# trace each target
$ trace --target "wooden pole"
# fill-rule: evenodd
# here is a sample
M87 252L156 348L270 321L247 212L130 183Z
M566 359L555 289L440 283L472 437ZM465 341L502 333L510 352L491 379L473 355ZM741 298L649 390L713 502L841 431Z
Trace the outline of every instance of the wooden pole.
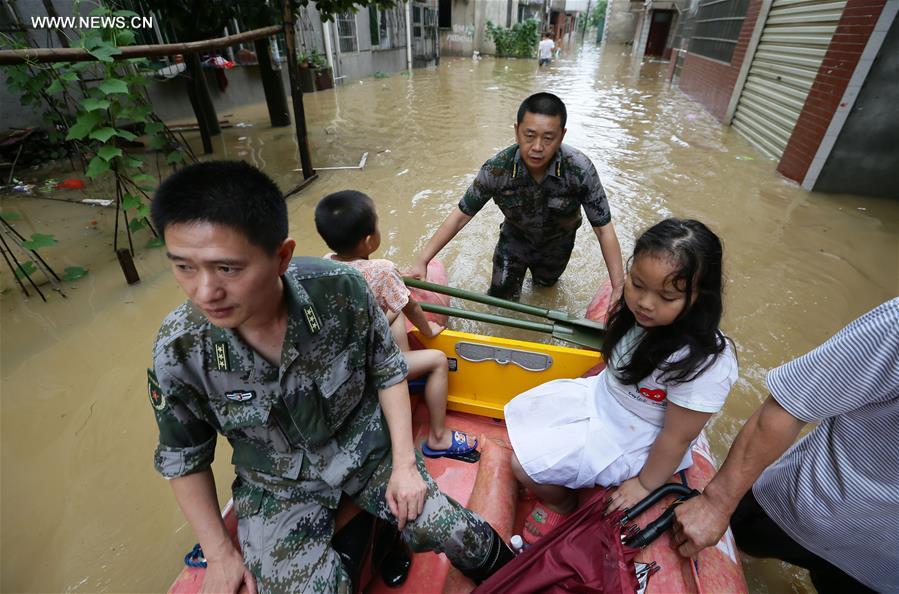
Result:
M120 47L122 53L112 57L117 60L124 60L141 57L168 56L202 52L226 47L276 34L282 30L281 24L223 37L201 41L155 45L138 45ZM14 50L0 50L0 65L6 65L26 63L93 61L97 59L84 48L26 48Z
M315 173L311 161L309 148L302 94L302 90L300 86L296 53L296 45L293 15L290 4L290 0L282 0L283 29L285 38L285 43L292 101L296 134L300 156L300 162L303 173L304 179L310 179Z
M272 127L282 127L290 125L290 118L286 95L280 73L280 68L277 70L273 69L270 52L271 44L268 38L254 40L254 46L257 56L259 71Z

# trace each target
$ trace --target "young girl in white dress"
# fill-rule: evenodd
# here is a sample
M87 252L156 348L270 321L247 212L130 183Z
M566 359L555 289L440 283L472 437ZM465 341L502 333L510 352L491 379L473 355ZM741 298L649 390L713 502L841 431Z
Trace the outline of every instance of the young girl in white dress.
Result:
M719 238L699 221L667 219L648 229L636 242L622 298L611 310L603 351L607 368L595 377L552 381L521 394L505 406L505 419L514 452L512 461L515 477L540 499L526 520L524 539L534 543L577 508L576 488L599 486L619 486L610 496L608 511L629 508L693 462L690 447L712 415L720 410L737 376L737 362L731 342L718 328L722 312L722 248Z

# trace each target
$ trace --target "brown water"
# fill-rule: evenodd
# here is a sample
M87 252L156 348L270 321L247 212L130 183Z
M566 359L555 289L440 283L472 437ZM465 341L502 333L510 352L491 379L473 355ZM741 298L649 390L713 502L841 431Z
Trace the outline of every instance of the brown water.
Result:
M665 216L695 217L709 224L724 239L728 280L724 328L738 343L742 375L724 410L709 427L716 454L723 455L742 423L767 394L763 382L766 370L812 348L856 316L899 293L899 206L896 201L807 193L775 174L773 163L663 80L664 65L648 64L638 76L621 49L586 46L538 72L535 61L444 59L439 68L355 83L304 97L315 166L356 164L365 150L369 153L366 169L329 172L288 202L299 254L319 255L326 251L311 222L316 199L336 189L359 188L373 195L380 212L384 246L379 254L405 266L454 206L486 157L513 142L512 123L521 98L543 88L560 94L570 109L567 141L592 157L610 196L616 228L626 255L639 231ZM155 428L146 398L145 370L158 323L183 297L167 271L162 251L140 248L137 263L143 282L126 287L111 249L112 210L18 197L3 197L2 207L24 215L17 225L21 233L52 232L61 242L44 253L55 269L76 264L90 268L88 277L66 285L68 300L52 293L48 303L23 299L14 288L2 295L2 403L0 515L3 592L162 592L178 572L183 555L195 541L166 484L152 469ZM300 181L291 129L270 129L261 104L234 113L233 121L253 122L253 128L229 128L216 142L217 157L246 159L264 168L286 190ZM486 289L500 214L491 204L442 253L451 284L473 290ZM597 243L589 229L581 229L572 262L557 288L535 291L527 280L522 300L582 313L605 275ZM802 572L778 563L751 561L745 567L753 592L812 591ZM223 501L232 475L224 442L215 466ZM455 329L492 331L474 322L456 322ZM28 175L64 177L66 172L51 168ZM134 237L140 247L150 238L142 230ZM105 197L101 188L89 188L91 197ZM78 191L58 196L80 198ZM4 286L12 285L4 269Z

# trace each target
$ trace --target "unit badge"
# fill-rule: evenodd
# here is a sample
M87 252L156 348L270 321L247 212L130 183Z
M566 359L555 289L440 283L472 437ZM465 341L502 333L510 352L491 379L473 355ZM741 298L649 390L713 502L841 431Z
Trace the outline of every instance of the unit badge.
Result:
M166 407L166 400L158 383L157 379L153 370L148 369L148 394L151 405L155 410L160 411Z
M224 393L225 398L232 401L237 402L245 402L251 400L255 396L255 392L251 391L246 391L239 390L235 391Z

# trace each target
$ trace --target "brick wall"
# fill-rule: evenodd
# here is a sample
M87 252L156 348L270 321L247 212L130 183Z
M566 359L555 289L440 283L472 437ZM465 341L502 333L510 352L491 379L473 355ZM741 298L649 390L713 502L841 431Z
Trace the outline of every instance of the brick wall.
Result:
M782 175L801 183L815 155L850 80L883 8L887 0L848 0L842 16L803 108L777 169Z
M720 121L724 119L729 102L762 4L762 0L751 0L741 30L733 55L729 64L694 54L687 53L677 85L689 96L700 103L715 117Z

